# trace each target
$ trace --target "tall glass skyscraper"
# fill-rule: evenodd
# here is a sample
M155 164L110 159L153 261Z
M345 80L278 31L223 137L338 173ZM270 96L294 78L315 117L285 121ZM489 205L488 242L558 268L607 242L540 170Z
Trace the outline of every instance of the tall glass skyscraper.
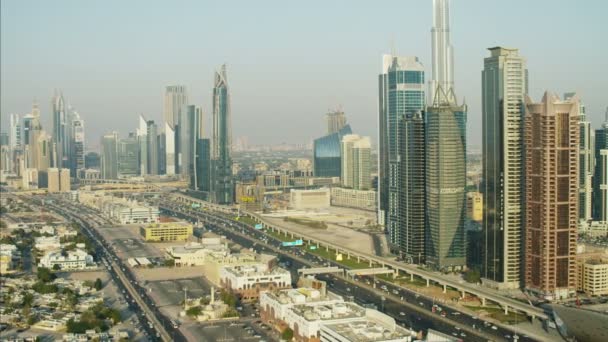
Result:
M58 168L69 167L68 157L70 153L69 148L69 142L66 135L66 131L68 128L67 111L66 113L65 102L62 93L56 93L52 100L53 120L53 137L55 144L55 148L56 162L54 166Z
M523 218L523 165L524 161L523 150L523 133L524 97L527 93L527 73L525 59L519 55L518 50L499 47L489 48L491 56L484 59L484 69L482 73L483 165L483 184L481 190L484 196L483 245L481 276L488 285L498 288L520 288L522 256Z
M100 170L102 179L118 179L118 134L114 131L103 136L101 140L101 166Z
M188 171L187 165L184 171L181 165L182 159L186 157L181 151L182 133L179 126L187 127L186 120L187 115L188 97L186 85L172 85L166 87L165 91L163 117L165 124L169 126L171 130L165 129L165 139L173 138L174 142L165 141L165 150L166 170L168 174L180 173L185 175Z
M232 141L231 115L230 100L226 69L226 65L222 65L221 70L215 73L215 80L213 92L213 119L212 148L211 156L213 160L212 165L212 192L211 201L221 204L232 204L234 201L234 181L232 175L232 161L231 157Z
M417 57L408 56L404 57L389 55L383 55L383 71L379 76L379 211L378 216L379 222L384 223L387 230L391 247L395 252L403 249L406 244L406 237L410 229L417 229L421 227L413 227L404 219L400 196L408 196L403 189L399 145L400 141L399 132L400 121L413 117L415 113L423 112L425 105L425 91L424 68ZM422 174L425 170L419 170Z
M135 134L131 133L127 138L119 139L117 146L117 152L118 174L122 176L135 176L139 174L139 165L138 161L139 147L139 142L137 137Z
M467 109L466 105L457 106L453 83L453 60L452 47L450 43L449 8L447 0L433 0L433 7L433 72L431 105L427 108L426 117L426 223L425 238L426 264L432 268L449 271L460 270L466 265L465 233L464 228L466 209L466 129Z

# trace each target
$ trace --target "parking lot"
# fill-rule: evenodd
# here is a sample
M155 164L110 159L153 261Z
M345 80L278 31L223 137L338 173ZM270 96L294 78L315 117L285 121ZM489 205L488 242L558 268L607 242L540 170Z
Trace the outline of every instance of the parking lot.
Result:
M157 306L160 307L175 305L179 305L183 302L185 290L186 289L188 298L199 298L210 294L211 285L203 276L191 278L163 280L146 282L145 286L154 300Z
M270 333L266 330L262 329L260 325L252 322L219 322L211 324L184 324L180 329L189 340L216 342L217 341L271 341L276 339L269 336Z

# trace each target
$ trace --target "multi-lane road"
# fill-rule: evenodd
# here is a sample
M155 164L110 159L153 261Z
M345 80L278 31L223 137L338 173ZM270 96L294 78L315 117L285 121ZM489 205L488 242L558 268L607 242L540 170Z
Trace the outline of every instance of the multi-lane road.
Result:
M457 336L468 341L506 340L533 341L531 337L524 335L520 336L509 330L484 321L477 317L465 314L441 304L439 305L445 313L445 318L438 311L432 312L434 303L432 299L421 296L414 292L378 279L361 278L357 281L335 275L318 275L317 277L328 282L330 289L339 294L353 298L361 304L373 304L405 326L420 330L431 328ZM178 216L194 222L199 221L204 222L207 229L226 236L230 240L248 248L253 248L259 252L272 252L278 254L280 258L291 263L292 270L305 267L316 267L329 265L344 267L331 260L323 259L302 249L285 249L279 241L262 231L254 229L248 225L236 221L224 214L197 210L167 202L162 202L161 207L165 213ZM375 280L376 288L372 285Z

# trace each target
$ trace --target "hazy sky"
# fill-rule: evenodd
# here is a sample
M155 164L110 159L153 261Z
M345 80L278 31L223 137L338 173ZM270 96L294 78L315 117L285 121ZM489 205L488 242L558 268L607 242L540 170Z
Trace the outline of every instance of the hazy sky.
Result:
M46 128L50 131L50 100L55 88L62 89L65 97L80 113L86 124L87 141L92 149L97 146L101 133L117 129L123 136L136 128L138 112L156 120L161 118L164 87L170 84L183 84L188 87L191 102L202 106L209 118L214 70L223 63L228 64L228 79L231 87L234 136L247 135L251 143L304 143L324 133L323 115L329 109L342 105L355 133L377 137L377 76L381 69L381 55L390 52L393 41L397 55L419 55L430 79L432 0L368 1L244 1L45 1L1 0L1 127L6 130L8 113L28 114L34 97L39 101ZM478 146L481 138L481 71L488 47L499 45L518 48L528 61L531 95L538 101L546 88L557 93L574 90L580 93L594 126L602 123L608 100L608 0L454 0L452 4L452 42L455 48L455 92L469 104L469 142Z

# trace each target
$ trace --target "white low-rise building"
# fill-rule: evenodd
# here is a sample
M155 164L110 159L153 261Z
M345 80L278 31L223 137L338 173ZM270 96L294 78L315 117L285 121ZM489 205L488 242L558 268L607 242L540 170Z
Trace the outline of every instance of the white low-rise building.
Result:
M365 317L344 323L322 323L320 330L320 338L321 342L411 342L416 335L415 332L406 329L399 326L393 318L378 311L370 309L365 309Z
M392 318L378 311L364 308L352 302L345 302L342 297L327 291L325 282L309 278L304 278L301 288L276 291L269 291L261 293L260 298L261 318L267 322L282 322L293 330L295 339L299 341L319 340L324 341L347 341L410 342L415 333L398 326Z
M60 249L61 245L59 236L51 236L49 237L39 237L35 238L35 245L34 245L36 249L43 251L55 250Z
M229 255L230 251L226 243L221 243L219 238L215 239L204 238L200 243L190 243L183 246L174 246L166 248L167 255L174 260L176 266L201 266L208 262L209 258L220 259Z
M258 300L261 291L282 289L291 287L291 274L288 270L278 267L269 268L269 264L259 263L257 264L233 266L225 266L220 269L220 281L221 285L231 290L240 295L241 299L246 300Z
M319 188L321 189L302 190L290 189L290 202L289 206L293 209L297 210L310 209L319 209L326 208L330 206L330 188Z
M336 187L331 187L331 206L347 207L374 211L376 210L377 202L376 191L370 190L359 190Z
M94 266L94 261L93 257L82 250L78 249L64 253L57 251L47 252L41 259L39 265L41 267L53 268L55 265L59 265L60 269L65 270L73 270L84 269L91 266Z

